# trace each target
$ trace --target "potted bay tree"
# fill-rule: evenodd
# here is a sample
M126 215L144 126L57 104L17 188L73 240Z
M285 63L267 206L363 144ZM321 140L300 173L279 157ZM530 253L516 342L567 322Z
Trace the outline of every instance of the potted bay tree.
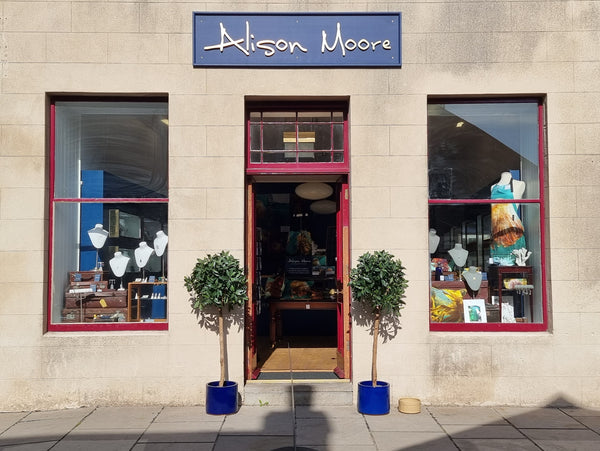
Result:
M377 348L382 318L386 315L400 316L400 311L405 305L404 296L409 283L405 277L405 269L400 261L391 254L383 250L371 253L367 252L360 256L356 267L351 270L349 285L351 289L353 299L362 305L368 320L372 321L373 340L372 351L371 380L359 382L358 387L358 409L360 413L376 415L389 413L390 407L390 390L389 383L378 380L377 369Z
M238 260L227 251L222 251L218 254L209 254L202 259L198 259L190 275L184 277L185 286L191 296L190 300L193 308L197 315L208 317L207 324L212 324L216 327L219 338L220 350L220 380L209 382L206 387L206 413L218 415L235 413L237 410L238 382L226 380L226 350L224 316L225 310L230 311L235 307L244 306L247 299L247 278Z

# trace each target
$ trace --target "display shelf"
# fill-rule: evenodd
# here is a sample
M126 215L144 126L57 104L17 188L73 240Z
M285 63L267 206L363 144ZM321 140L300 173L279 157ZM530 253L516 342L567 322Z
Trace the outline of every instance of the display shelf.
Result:
M153 321L155 322L166 321L167 293L167 286L166 282L130 282L128 285L128 312L127 320L131 322Z
M490 295L498 297L498 307L500 319L502 319L502 309L503 299L510 295L513 300L513 305L516 322L524 322L528 319L525 314L526 305L529 305L529 320L534 323L533 300L533 266L495 266L491 265L488 270L488 278L490 281ZM517 279L524 279L527 284L511 284L510 281Z

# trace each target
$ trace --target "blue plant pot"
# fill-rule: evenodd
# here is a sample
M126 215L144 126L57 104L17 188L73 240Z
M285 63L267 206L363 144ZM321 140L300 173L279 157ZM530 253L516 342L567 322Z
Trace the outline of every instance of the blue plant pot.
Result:
M237 412L238 386L237 382L231 381L225 381L224 386L220 387L218 381L208 382L206 386L206 414L221 415L233 414Z
M377 381L376 386L374 386L371 380L358 382L358 396L357 403L358 411L363 414L374 415L382 415L389 414L390 410L390 387L388 382Z

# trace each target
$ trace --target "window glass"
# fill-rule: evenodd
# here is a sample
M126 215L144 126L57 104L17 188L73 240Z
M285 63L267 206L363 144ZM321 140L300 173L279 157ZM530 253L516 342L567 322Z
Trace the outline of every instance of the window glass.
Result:
M542 229L539 155L541 146L540 142L539 103L535 101L431 103L428 107L428 129L430 260L430 318L433 330L440 325L456 325L458 330L467 330L471 327L498 330L546 324L545 318L542 261Z
M116 323L166 323L167 294L166 285L167 269L168 216L167 212L168 178L168 110L166 102L146 101L83 101L61 100L54 103L54 140L53 144L54 176L52 212L52 279L50 314L50 325Z

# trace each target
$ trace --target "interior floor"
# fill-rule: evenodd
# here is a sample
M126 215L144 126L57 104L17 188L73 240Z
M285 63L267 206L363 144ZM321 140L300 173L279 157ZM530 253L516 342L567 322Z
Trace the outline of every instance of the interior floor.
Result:
M284 336L278 340L274 347L270 343L268 337L258 337L258 366L262 372L289 372L290 368L294 371L314 371L333 372L336 366L336 353L337 349L335 336Z

